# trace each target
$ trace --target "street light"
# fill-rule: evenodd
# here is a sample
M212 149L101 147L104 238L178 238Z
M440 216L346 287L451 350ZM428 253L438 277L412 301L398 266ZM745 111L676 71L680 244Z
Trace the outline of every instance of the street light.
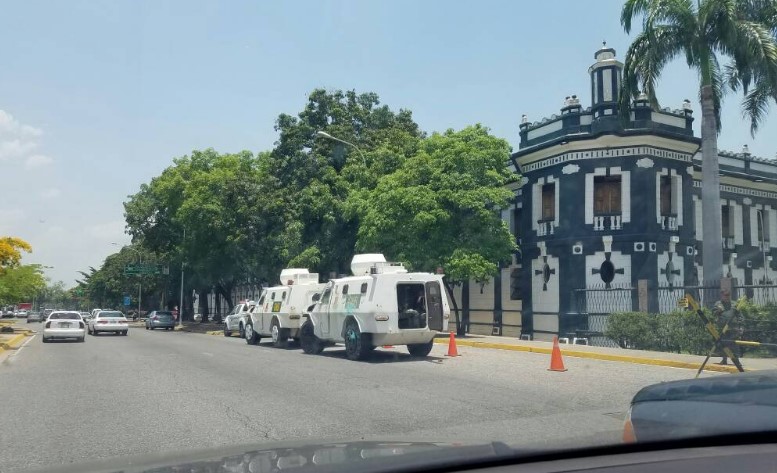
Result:
M141 309L142 287L142 278L140 274L138 274L139 279L138 300L138 310L137 317L140 318L141 316ZM142 253L138 250L130 246L126 246L120 245L115 242L111 242L111 245L118 246L122 246L122 249L126 248L127 249L134 252L138 255L139 259L139 264L142 265Z
M362 157L365 167L367 166L366 159L360 148L354 144L345 140L335 137L323 131L316 131L316 136L317 136L335 141L348 145L354 148L359 154Z

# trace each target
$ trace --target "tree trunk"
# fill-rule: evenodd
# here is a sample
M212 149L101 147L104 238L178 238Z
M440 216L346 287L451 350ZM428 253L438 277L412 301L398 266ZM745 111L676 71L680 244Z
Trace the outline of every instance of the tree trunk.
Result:
M451 302L453 306L455 317L456 330L457 336L463 336L465 335L462 324L458 306L453 290L453 285L448 280L444 279L444 284Z
M721 212L719 167L717 143L717 121L714 106L713 88L709 85L703 85L701 89L702 107L702 123L701 127L702 149L702 197L703 231L704 239L702 243L703 262L703 277L705 284L716 283L722 278L723 258L722 223Z
M214 288L214 291L215 313L213 315L213 320L220 321L221 321L221 316L222 312L221 307L221 294L217 291L216 292ZM207 319L202 321L207 322Z
M199 312L202 317L202 321L208 321L209 312L208 301L207 297L209 292L209 288L201 288L198 290L199 302Z

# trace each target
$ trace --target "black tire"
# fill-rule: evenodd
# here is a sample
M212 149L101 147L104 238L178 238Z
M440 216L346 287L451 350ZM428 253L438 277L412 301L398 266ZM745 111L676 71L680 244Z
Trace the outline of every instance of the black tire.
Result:
M428 356L432 349L434 345L433 340L427 343L411 344L407 344L407 349L411 356L418 357L424 357Z
M128 334L128 330L121 333L123 334L120 335L124 336L127 336Z
M271 326L271 330L273 345L276 348L287 348L289 335L288 329L282 329L277 319L274 318Z
M225 337L230 337L232 334L230 330L229 331L225 322L224 326L223 333Z
M87 337L84 336L76 340L80 343L84 343L85 342L85 338Z
M373 348L371 344L371 338L369 334L365 334L361 332L356 321L351 319L345 323L344 334L344 339L346 351L346 357L353 361L361 360L368 355Z
M245 329L243 324L241 322L239 325L239 337L241 338L245 338Z
M253 330L253 326L252 322L248 322L248 323L243 331L243 337L248 345L255 345L259 343L261 339L257 332Z
M145 328L146 330L150 330L150 329L148 325L146 325Z
M42 343L48 343L49 341L49 340L42 336L41 339L42 339Z
M313 324L309 320L305 321L300 329L300 333L299 338L302 350L305 354L314 355L320 354L324 350L324 345L321 341L315 334Z
M92 335L96 337L98 335L98 331L95 329L92 330Z

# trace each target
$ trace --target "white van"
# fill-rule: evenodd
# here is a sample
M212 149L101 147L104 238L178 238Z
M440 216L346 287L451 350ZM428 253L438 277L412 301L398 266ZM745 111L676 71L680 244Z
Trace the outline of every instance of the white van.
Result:
M387 263L382 254L354 255L351 265L353 276L329 281L316 303L307 314L300 331L300 340L305 353L318 354L326 347L338 342L345 343L347 358L354 360L361 359L376 347L387 345L407 345L411 356L427 356L432 349L434 337L440 332L447 331L450 311L441 275L428 273L409 273L401 264Z
M309 273L307 269L301 268L289 268L281 271L280 279L281 285L264 289L253 310L248 313L245 322L244 336L247 343L252 345L258 343L262 337L270 337L275 347L282 348L286 347L290 338L298 340L302 314L313 302L314 295L322 291L324 284L319 283L319 273Z

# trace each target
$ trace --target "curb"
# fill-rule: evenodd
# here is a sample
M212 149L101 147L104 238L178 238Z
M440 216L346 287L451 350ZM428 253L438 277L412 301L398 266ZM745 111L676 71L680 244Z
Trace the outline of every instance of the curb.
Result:
M28 335L29 334L21 333L4 342L0 343L0 351L5 350L13 350L17 349Z
M701 365L700 363L632 356L624 355L615 355L592 352L571 350L561 348L562 355L572 357L593 359L629 363L698 370ZM552 348L526 346L464 340L457 339L455 343L459 346L466 346L478 348L494 349L545 354L551 354ZM729 373L735 373L739 371L733 366L728 366L712 365L708 364L705 368L705 371L711 371ZM448 344L448 339L434 339L435 344Z

